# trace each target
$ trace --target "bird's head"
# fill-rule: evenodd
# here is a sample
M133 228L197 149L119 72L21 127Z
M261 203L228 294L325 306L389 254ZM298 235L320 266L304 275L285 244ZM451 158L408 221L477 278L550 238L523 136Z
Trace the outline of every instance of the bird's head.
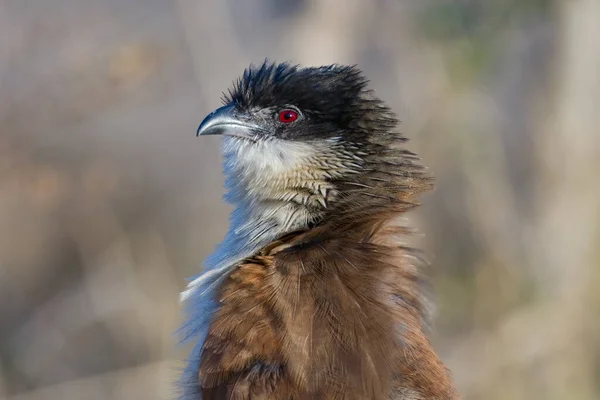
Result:
M209 114L202 122L197 131L198 136L223 135L223 149L230 201L253 203L264 201L288 206L292 204L301 208L302 220L309 223L317 220L340 199L350 194L372 192L371 200L388 194L378 195L379 189L388 188L393 180L388 173L405 160L406 151L393 150L394 145L404 140L398 133L392 133L397 121L393 113L367 87L367 80L356 67L337 65L303 68L286 64L272 64L265 62L260 67L249 67L224 97L224 106Z

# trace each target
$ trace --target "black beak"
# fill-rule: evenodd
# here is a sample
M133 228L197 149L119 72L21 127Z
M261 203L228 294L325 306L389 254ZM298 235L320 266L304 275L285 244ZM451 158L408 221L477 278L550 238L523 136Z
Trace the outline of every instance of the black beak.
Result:
M198 128L196 136L205 135L226 135L239 137L247 139L252 139L254 135L252 131L261 130L260 126L241 120L235 114L235 107L232 105L226 105L212 112L206 116Z

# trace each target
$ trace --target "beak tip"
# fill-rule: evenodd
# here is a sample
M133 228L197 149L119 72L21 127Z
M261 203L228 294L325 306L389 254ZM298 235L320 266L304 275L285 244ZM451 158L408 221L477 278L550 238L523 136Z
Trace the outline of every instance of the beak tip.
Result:
M207 115L198 127L196 133L196 137L212 135L225 135L242 137L247 138L251 137L251 130L257 128L255 125L247 122L240 121L234 113L234 107L230 105L226 105L216 110Z
M231 117L231 106L224 106L208 114L200 124L197 129L196 133L196 137L207 135L220 134L222 130L218 128L219 124L221 123L223 118Z

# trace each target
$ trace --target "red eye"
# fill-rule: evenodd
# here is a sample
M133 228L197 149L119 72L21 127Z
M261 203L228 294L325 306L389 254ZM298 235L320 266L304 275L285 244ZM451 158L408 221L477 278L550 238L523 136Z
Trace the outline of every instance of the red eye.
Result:
M279 112L279 121L283 123L290 123L295 121L298 117L298 113L293 110L287 109Z

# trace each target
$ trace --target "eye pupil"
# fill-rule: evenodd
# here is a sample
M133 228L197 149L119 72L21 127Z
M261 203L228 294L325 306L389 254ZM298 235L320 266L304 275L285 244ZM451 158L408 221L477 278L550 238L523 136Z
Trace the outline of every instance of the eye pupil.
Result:
M292 110L283 110L279 112L279 121L283 123L290 123L294 121L298 118L298 113Z

